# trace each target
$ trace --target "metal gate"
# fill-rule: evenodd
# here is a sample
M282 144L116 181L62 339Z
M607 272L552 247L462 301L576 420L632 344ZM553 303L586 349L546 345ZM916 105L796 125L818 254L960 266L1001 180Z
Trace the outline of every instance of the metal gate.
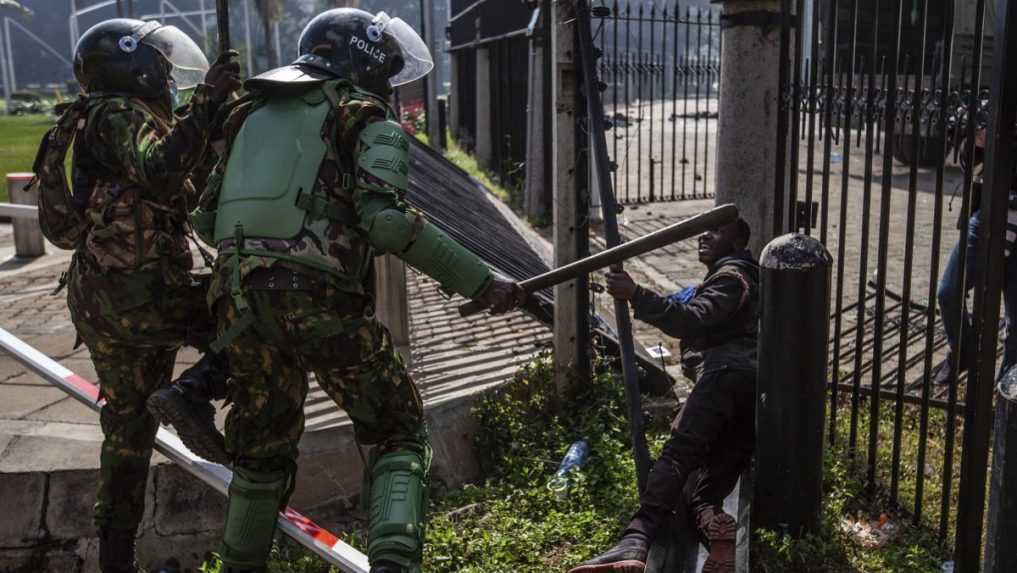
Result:
M713 197L715 175L711 160L716 155L717 116L719 91L720 33L719 11L687 2L615 2L594 21L594 39L604 55L599 62L600 76L606 84L604 104L613 128L609 133L608 150L615 167L613 184L618 202L633 203Z
M959 571L976 571L980 557L989 441L992 425L992 385L1004 327L998 315L1006 200L986 191L977 225L978 255L973 261L968 251L969 216L979 211L972 190L982 153L976 149L976 136L994 113L1012 118L1016 100L990 106L989 87L993 85L992 58L1011 58L1004 50L992 55L995 3L984 0L784 0L782 90L778 142L775 232L814 232L836 257L828 438L864 464L869 491L883 495L914 521L937 528L942 541L954 543ZM970 375L959 371L960 359L945 361L950 340L958 341L951 356L977 356ZM955 383L934 386L932 379L939 368L949 368ZM971 289L975 295L969 325L961 310ZM950 290L948 276L959 286Z

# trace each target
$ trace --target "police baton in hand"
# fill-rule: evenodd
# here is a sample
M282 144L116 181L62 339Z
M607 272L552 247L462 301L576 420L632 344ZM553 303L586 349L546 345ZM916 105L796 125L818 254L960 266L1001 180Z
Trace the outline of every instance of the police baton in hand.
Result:
M736 221L739 216L737 208L732 204L725 204L641 237L520 282L519 285L529 294L581 277L595 271L643 254L664 246L695 237L707 231ZM464 317L483 311L485 306L472 301L459 306L459 314Z
M216 0L217 23L218 39L218 49L220 55L225 53L231 49L231 45L229 25L229 0Z

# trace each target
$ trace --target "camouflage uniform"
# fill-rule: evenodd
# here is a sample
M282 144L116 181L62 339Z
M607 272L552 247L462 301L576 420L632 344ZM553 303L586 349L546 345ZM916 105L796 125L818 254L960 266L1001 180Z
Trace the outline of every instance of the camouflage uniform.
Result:
M103 433L100 482L94 516L98 527L135 530L142 516L149 461L158 425L145 408L145 400L152 391L170 382L179 346L208 337L215 324L205 304L206 287L191 276L192 260L187 240L186 214L195 194L187 175L200 163L206 153L208 128L213 111L204 86L198 86L189 104L169 123L145 101L125 96L90 96L86 126L75 143L75 191L88 190L85 215L90 224L83 244L74 254L68 276L68 305L79 337L88 347L98 375L101 395L106 401L100 416Z
M383 444L386 449L424 450L422 407L418 392L392 344L387 330L373 317L373 250L361 231L338 221L323 219L314 224L325 226L324 244L306 230L294 240L243 239L246 248L312 258L339 271L335 274L274 257L219 255L208 298L217 315L220 337L235 327L243 314L237 303L248 306L255 319L254 326L240 330L225 348L231 365L232 403L226 426L226 447L238 466L259 471L295 471L298 443L304 427L303 405L308 389L307 371L314 372L321 388L352 417L358 441L365 444ZM329 113L321 132L323 138L334 137L339 158L325 158L318 171L314 191L364 217L386 208L406 209L398 191L375 179L342 186L342 173L354 173L353 151L361 129L369 122L386 119L385 104L353 97L341 89L339 105ZM228 150L211 176L209 185L201 204L214 208L228 157ZM227 148L251 110L251 104L237 106L226 122ZM242 302L232 295L232 286L238 278L243 286ZM233 248L233 239L220 242L220 250ZM344 281L337 273L355 278Z

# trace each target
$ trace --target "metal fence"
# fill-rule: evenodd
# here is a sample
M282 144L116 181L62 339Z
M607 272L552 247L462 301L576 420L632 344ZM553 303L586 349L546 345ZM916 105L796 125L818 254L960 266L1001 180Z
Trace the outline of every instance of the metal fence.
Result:
M993 12L986 10L986 0L828 0L804 22L804 0L783 0L786 17L781 33L784 57L778 156L775 231L817 233L836 258L833 310L829 442L843 447L864 466L870 491L884 495L914 521L936 527L943 542L953 541L960 571L978 570L992 411L992 376L999 354L999 265L988 264L972 273L968 253L969 216L978 209L971 191L977 165L976 134L989 118L990 55ZM967 346L976 359L969 379L960 370L960 359L946 360L950 340L959 341L951 356L962 356ZM941 293L948 310L940 309L939 288L946 275L957 278L960 293ZM997 215L991 228L983 221L979 249L1002 231ZM931 381L939 368L950 368L956 383L937 386ZM960 314L973 284L975 312ZM989 262L987 251L980 249L978 261Z
M613 127L607 147L615 167L613 183L618 200L623 203L633 203L713 197L715 175L711 160L716 154L717 116L720 74L720 28L718 11L685 2L615 2L599 10L600 19L594 21L594 39L604 55L599 62L601 79L605 82L604 103Z

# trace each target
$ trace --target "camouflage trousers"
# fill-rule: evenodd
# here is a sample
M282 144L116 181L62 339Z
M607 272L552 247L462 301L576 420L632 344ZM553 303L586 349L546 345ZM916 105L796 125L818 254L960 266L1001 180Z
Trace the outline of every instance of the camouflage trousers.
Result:
M226 424L226 445L237 466L258 471L295 471L299 443L304 427L304 403L308 390L308 372L313 372L321 389L352 418L357 441L366 445L380 444L384 452L405 449L422 452L425 442L421 398L393 344L388 332L373 316L367 298L345 294L329 287L313 292L294 290L261 290L246 288L243 295L255 318L255 325L245 329L225 348L231 364L231 407ZM241 316L231 295L220 298L216 307L220 334L236 324Z
M135 530L143 516L148 467L158 426L145 407L148 395L171 382L177 351L183 345L209 341L215 324L205 302L206 286L200 283L168 287L162 271L116 272L101 273L83 257L76 255L70 269L68 285L68 304L77 333L89 350L98 376L101 395L106 401L99 416L104 439L101 450L99 487L94 512L96 526Z

